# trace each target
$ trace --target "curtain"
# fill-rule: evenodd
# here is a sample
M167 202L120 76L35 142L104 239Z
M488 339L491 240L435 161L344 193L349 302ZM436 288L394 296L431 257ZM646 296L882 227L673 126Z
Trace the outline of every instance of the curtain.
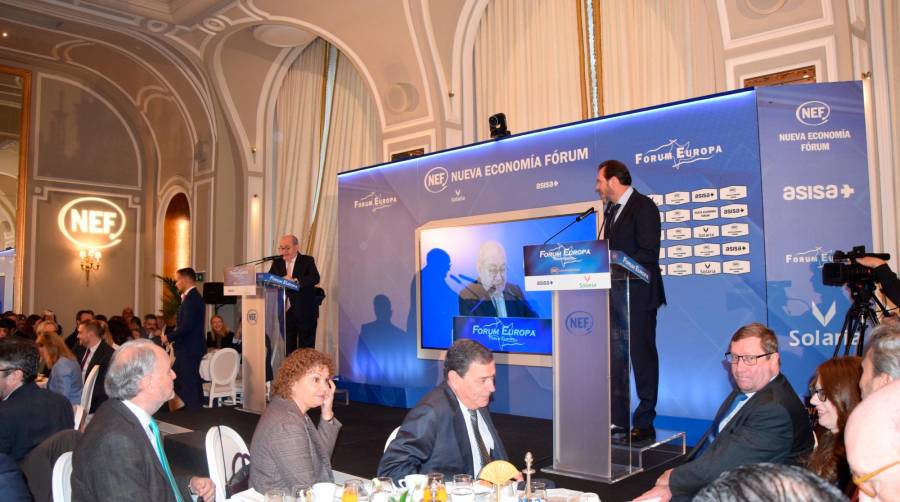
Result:
M510 131L517 133L583 119L582 102L582 82L578 20L579 2L575 0L493 0L488 5L477 34L474 46L475 100L475 124L478 140L489 139L488 117L499 112L505 113Z
M605 115L683 99L716 92L715 79L716 72L712 33L710 28L715 18L710 16L707 6L712 4L701 0L672 1L668 0L600 0L601 36L602 93Z
M338 310L337 299L340 286L337 282L338 187L337 178L338 173L377 163L379 159L380 127L374 102L367 87L350 61L344 55L339 55L335 77L330 131L326 151L326 157L312 245L312 254L316 259L322 280L320 286L324 288L328 296L321 308L317 334L317 348L334 356L338 361Z
M325 81L325 64L328 44L321 39L317 39L306 47L292 64L285 77L275 105L275 162L274 177L275 237L291 233L301 239L301 249L305 249L312 217L312 208L315 187L318 178L322 124L323 88Z

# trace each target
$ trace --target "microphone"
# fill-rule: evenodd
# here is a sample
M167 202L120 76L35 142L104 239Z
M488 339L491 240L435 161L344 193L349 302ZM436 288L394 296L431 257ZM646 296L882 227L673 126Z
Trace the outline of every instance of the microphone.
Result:
M265 257L260 259L259 261L263 262L266 261L270 261L283 257L280 255L273 255L271 256Z
M566 225L557 232L543 242L542 244L546 244L548 243L564 231L574 224L581 221L588 216L596 212L594 207L592 206L578 215L575 219Z

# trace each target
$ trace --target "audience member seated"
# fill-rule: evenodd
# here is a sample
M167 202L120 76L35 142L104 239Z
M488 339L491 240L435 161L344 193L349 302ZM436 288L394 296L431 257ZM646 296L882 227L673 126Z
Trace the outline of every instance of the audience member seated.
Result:
M47 321L51 322L55 325L56 329L55 331L59 334L63 333L62 332L62 327L57 320L56 315L54 311L50 309L44 309L41 314L41 321Z
M0 319L0 340L10 337L14 337L16 330L16 322L8 318L4 317L5 318Z
M20 464L21 469L25 476L28 487L35 502L52 502L52 470L60 455L73 450L81 433L73 428L57 432L42 442L31 451Z
M32 497L26 484L22 472L15 461L8 455L0 453L0 500L7 502L32 502Z
M127 322L120 316L113 316L107 323L107 327L114 344L114 349L132 339L131 334L131 330Z
M80 367L74 356L56 332L39 334L37 342L41 357L46 367L50 369L50 374L47 389L60 394L68 399L72 405L80 404L83 385Z
M724 472L749 463L766 462L796 464L806 458L813 448L813 435L806 409L786 378L780 372L780 358L777 338L771 330L759 323L752 323L737 330L732 337L729 350L726 355L736 387L725 400L717 412L712 425L689 454L686 463L664 472L654 487L635 500L651 499L658 497L662 500L688 500Z
M215 315L210 319L210 331L207 332L206 339L207 348L211 349L234 348L234 333L227 329L224 320L221 316Z
M66 398L58 394L38 387L35 382L39 360L38 349L32 341L4 341L0 342L0 424L0 453L7 454L17 462L21 461L32 449L51 435L61 430L74 428L74 419L73 408Z
M878 500L884 502L900 502L900 382L895 381L867 396L851 414L846 426L845 441L848 461L860 494L859 500Z
M745 465L725 473L695 496L692 502L719 502L723 501L736 502L840 502L846 500L836 488L814 474L800 467L769 463L758 463Z
M290 354L281 365L272 385L272 399L259 421L252 438L250 449L250 486L262 494L273 489L291 490L294 485L334 481L330 460L341 425L333 414L333 401L335 386L331 378L334 372L334 367L331 357L314 349L299 349ZM321 407L321 415L317 428L307 414L310 409Z
M862 363L862 376L860 380L861 398L866 399L869 395L893 381L900 379L900 326L883 324L871 331Z
M209 478L174 476L164 450L158 426L152 416L161 406L174 396L174 373L171 369L168 354L150 341L141 339L128 342L118 349L111 359L105 384L106 392L111 398L97 412L73 451L72 502L85 501L118 500L155 502L159 501L178 502L190 500L190 493L202 496L205 501L214 501L215 487Z
M79 310L76 316L74 331L66 337L65 341L70 350L74 351L78 344L78 334L80 325L94 319L94 314L92 310Z
M816 407L819 430L817 430L817 445L807 461L807 468L820 477L833 484L846 495L852 495L855 489L847 462L844 444L844 432L847 419L861 399L858 383L862 372L860 357L844 357L825 361L817 368L814 380L810 387L810 403Z
M41 320L36 324L35 328L36 340L41 334L48 333L53 334L59 336L59 325L55 321Z
M104 322L96 319L79 325L79 345L73 353L80 363L82 379L85 383L89 373L95 366L99 368L97 377L93 392L90 413L94 413L107 398L104 388L104 382L109 362L114 350L108 343L102 340L104 334L108 335Z
M274 371L271 362L271 343L268 337L265 337L264 341L266 354L265 369L265 376L266 382L271 382L274 378ZM240 354L242 354L242 334L239 321L237 330L235 333L232 340L232 347Z
M508 459L504 446L493 424L487 407L495 387L494 382L496 371L492 352L475 340L459 339L447 351L444 366L444 382L429 392L406 416L396 436L382 456L378 469L378 476L388 476L398 481L408 474L438 472L450 477L456 474L477 475L483 466L491 461Z
M20 330L20 335L32 341L36 341L36 332L35 328L38 323L42 320L40 316L36 314L32 314L26 317L25 322L24 328Z

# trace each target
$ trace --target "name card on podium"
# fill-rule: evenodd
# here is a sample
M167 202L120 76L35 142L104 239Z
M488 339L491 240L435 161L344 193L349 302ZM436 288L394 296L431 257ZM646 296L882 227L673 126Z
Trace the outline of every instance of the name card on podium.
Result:
M524 246L525 290L530 291L549 291L599 289L609 289L611 285L609 252L606 240L591 240L564 243Z
M229 267L225 269L223 291L225 295L234 296L247 296L256 294L256 273L254 265L242 265L244 266Z

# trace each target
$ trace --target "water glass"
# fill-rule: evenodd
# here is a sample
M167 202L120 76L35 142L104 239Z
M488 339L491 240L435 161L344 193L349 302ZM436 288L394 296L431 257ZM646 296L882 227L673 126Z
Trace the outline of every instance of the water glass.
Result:
M285 494L284 490L278 489L269 489L265 494L264 498L265 502L284 502Z
M547 501L545 483L537 481L532 481L530 485L531 491L531 495L530 502L542 502Z
M467 487L471 487L473 483L473 477L468 474L454 474L453 479L454 487L464 486Z
M313 502L312 491L311 487L307 485L303 484L299 484L292 487L291 492L292 499L296 502Z

